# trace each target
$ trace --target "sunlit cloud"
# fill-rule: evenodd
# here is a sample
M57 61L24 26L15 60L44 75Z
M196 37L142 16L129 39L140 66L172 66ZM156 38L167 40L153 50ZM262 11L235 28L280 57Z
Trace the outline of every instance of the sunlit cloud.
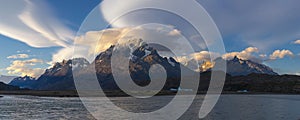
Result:
M300 40L296 40L295 42L294 40L294 44L300 44Z
M83 35L76 37L75 38L75 46L71 46L63 48L53 55L52 60L54 62L61 61L65 59L70 59L74 57L83 57L90 60L91 61L93 60L94 54L97 54L104 51L110 47L111 45L115 45L120 38L127 32L132 28L111 28L113 29L109 29L98 31L90 31ZM75 47L76 48L76 52L74 52Z
M179 35L181 35L181 32L179 30L175 29L171 31L170 31L168 35L174 36Z
M8 71L8 74L17 75L25 76L26 75L34 77L39 77L44 71L44 69L35 67L37 64L42 64L44 63L43 60L39 59L32 59L28 60L16 60L12 62L10 66L5 69Z
M293 56L295 55L289 50L276 50L270 55L270 59L273 60L280 58L281 59L285 57L286 56L294 57Z
M9 59L19 59L22 58L20 59L29 58L29 55L27 54L15 54L17 55L13 55L6 57Z
M214 60L219 57L221 57L222 56L218 53L211 52L207 51L199 51L201 52L196 52L186 56L180 56L175 58L177 61L184 65L189 67L190 68L194 68L195 71L206 71L208 69L212 68L214 65Z
M76 36L74 41L75 46L66 47L62 49L53 55L52 62L61 61L64 59L69 59L73 57L83 57L89 60L90 62L94 60L95 55L97 55L102 52L106 50L113 45L120 44L118 45L124 44L124 45L128 43L128 40L132 40L138 42L139 39L143 39L143 41L147 43L147 41L154 40L159 41L165 44L167 44L172 48L176 48L176 50L181 51L177 53L182 53L186 52L186 48L182 48L181 45L186 45L185 41L176 40L181 38L181 35L179 31L175 29L165 29L163 28L159 30L157 29L151 29L140 27L126 27L122 28L112 28L99 31L90 31L86 33L83 35L77 37ZM161 52L162 55L168 52ZM74 54L74 52L75 47L76 48L76 52ZM169 57L169 54L164 55ZM192 53L188 53L186 54L190 54ZM135 43L138 44L140 43Z
M261 60L253 55L254 53L258 53L259 52L258 48L254 47L249 47L244 50L239 52L232 52L224 54L222 57L227 60L233 59L235 56L241 59L246 60L250 60L258 62L261 62Z

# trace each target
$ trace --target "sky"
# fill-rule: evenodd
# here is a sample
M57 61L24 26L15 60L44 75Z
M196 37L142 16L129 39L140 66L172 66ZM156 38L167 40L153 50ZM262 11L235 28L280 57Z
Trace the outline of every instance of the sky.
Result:
M76 49L89 50L94 44L88 44L96 41L91 40L101 33L105 36L102 41L101 45L97 46L97 52L101 52L111 45L116 43L115 36L121 36L125 33L134 29L133 26L144 23L151 22L158 22L169 26L172 30L167 34L172 33L172 35L184 36L192 43L194 38L199 40L191 45L196 49L196 53L190 53L186 57L182 57L182 60L201 59L206 59L208 55L213 55L207 51L207 45L202 45L201 38L190 25L187 21L173 14L158 10L144 10L131 13L117 20L108 27L112 28L108 30L103 30L105 25L109 24L110 17L126 8L148 4L149 1L141 1L129 0L125 2L116 0L107 1L101 5L97 6L102 0L1 0L0 9L0 75L7 75L21 76L28 75L38 77L45 69L50 67L55 62L59 62L64 59L70 59L73 55L74 43L80 46ZM296 74L300 75L300 21L300 15L298 14L300 1L296 0L258 0L248 1L232 0L228 1L212 0L197 0L203 6L215 22L222 36L227 54L220 55L227 59L237 56L242 59L252 60L270 66L276 72L283 74ZM85 18L94 18L100 18L94 23ZM181 6L175 3L169 4L166 0L165 5ZM192 11L188 13L197 16L198 11ZM84 27L80 29L83 22L89 24Z

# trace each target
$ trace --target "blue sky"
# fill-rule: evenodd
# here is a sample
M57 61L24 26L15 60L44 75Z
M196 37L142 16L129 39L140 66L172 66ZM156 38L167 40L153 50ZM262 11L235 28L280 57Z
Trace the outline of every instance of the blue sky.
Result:
M28 74L36 77L41 73L41 69L45 69L49 67L50 62L55 62L57 56L67 60L69 56L61 56L61 53L70 49L73 43L73 39L81 24L89 13L102 1L98 0L43 0L39 1L33 0L22 1L14 0L2 0L0 6L0 42L1 40L0 49L0 74L5 75L23 75ZM296 42L300 37L300 15L298 15L300 1L296 0L280 1L282 0L273 0L241 1L237 0L225 1L212 0L208 1L204 0L197 0L209 13L217 25L223 37L225 46L228 56L237 55L245 59L257 60L269 66L281 74L300 74L300 59L299 55L300 51L300 42ZM152 11L150 16L161 18L164 24L173 24L172 22L176 21L172 16L164 15L159 15ZM111 7L112 10L120 6L128 6L131 4L143 4L141 3L134 3L130 1L125 2ZM189 28L179 26L175 26L175 28L188 35ZM131 16L132 21L139 22L139 16ZM108 24L103 20L99 20L100 24ZM29 55L24 57L17 57L18 54ZM191 11L191 14L197 15L197 11ZM20 71L13 70L8 68L15 68ZM107 11L109 15L111 11ZM23 32L27 35L22 35Z

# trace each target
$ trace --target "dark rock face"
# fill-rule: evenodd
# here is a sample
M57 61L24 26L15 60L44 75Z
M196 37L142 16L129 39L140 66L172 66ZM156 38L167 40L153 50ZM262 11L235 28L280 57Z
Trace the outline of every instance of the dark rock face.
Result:
M60 63L56 63L52 68L46 70L46 72L38 78L35 84L33 84L33 88L35 89L42 90L74 90L75 88L75 87L73 79L72 69L74 69L74 71L79 70L88 66L89 65L90 65L88 61L86 59L82 58L75 58L71 60L65 60Z
M180 64L173 59L174 58L169 58L173 63L173 66L172 64L168 62L168 58L163 58L158 54L156 50L146 45L144 45L135 50L132 54L131 58L129 62L129 68L130 75L133 81L137 84L141 86L145 86L149 84L151 80L149 76L149 70L152 65L157 64L161 65L166 71L167 76L167 80L165 85L163 89L168 90L171 88L178 88L180 81ZM106 90L112 90L119 89L113 78L111 67L111 61L112 51L114 47L113 45L111 48L110 48L106 51L98 55L93 63L95 66L97 77L102 88Z
M8 85L2 82L0 82L0 90L6 91L15 90L22 90L20 88L16 86Z

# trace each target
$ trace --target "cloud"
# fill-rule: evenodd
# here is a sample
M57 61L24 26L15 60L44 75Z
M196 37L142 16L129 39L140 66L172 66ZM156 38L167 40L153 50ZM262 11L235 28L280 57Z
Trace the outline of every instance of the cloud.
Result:
M29 58L29 55L27 54L15 54L17 55L13 55L6 57L9 59L17 59L22 58L20 59Z
M296 44L300 44L300 40L297 40L293 43Z
M293 56L295 55L289 50L276 50L270 55L270 59L273 60L280 58L281 59L285 57L286 56L294 57Z
M208 12L215 22L220 30L224 39L233 44L240 45L239 47L254 46L264 52L270 52L275 47L281 47L282 45L290 43L290 39L296 39L300 37L299 31L300 27L300 24L296 24L300 21L300 17L298 14L300 1L296 0L290 0L289 2L278 0L271 1L267 0L260 0L258 5L258 0L251 1L229 0L231 1L207 0L197 0ZM154 21L158 23L176 25L176 28L180 28L179 30L186 34L190 33L190 29L191 27L175 18L162 12L157 12L149 10L145 10L141 11L135 11L129 14L123 16L112 23L112 26L117 27L122 27L130 25L150 23ZM159 2L141 1L137 1L133 0L118 5L116 1L111 0L109 1L104 1L100 9L102 12L104 18L108 21L115 20L115 16L125 12L126 8L132 8L145 5L150 6ZM176 2L172 2L172 5L166 7L176 7L183 5ZM190 12L193 16L198 17L194 12ZM175 24L175 22L183 24L181 25ZM150 19L143 19L144 16ZM164 1L167 5L169 1ZM197 41L196 44L200 42Z
M43 62L43 60L39 59L31 59L29 60L17 60L13 61L11 65L5 69L7 70L9 74L18 75L26 76L24 75L26 75L34 77L39 77L44 71L44 69L40 68L33 67L36 66L38 64L42 64Z
M196 52L186 56L180 56L175 58L176 60L177 61L186 66L196 71L204 71L208 69L213 67L214 65L214 63L212 61L221 56L220 54L207 51L199 51L201 52Z
M265 58L268 56L265 54L260 54L259 56L264 59Z
M197 61L204 61L202 60L207 61L213 60L220 56L218 53L215 53L207 51L200 51L202 52L197 52L190 55L191 57Z
M83 57L89 60L90 62L94 60L95 56L102 52L106 50L113 45L125 45L129 46L129 43L134 44L135 47L141 44L140 42L148 43L148 42L160 44L164 45L175 53L179 53L178 57L184 54L191 54L188 48L182 47L183 46L188 46L189 43L181 36L179 31L171 27L167 26L163 27L151 26L140 26L136 27L112 28L99 31L91 31L87 32L83 35L76 37L74 41L75 46L66 47L62 49L53 55L52 62L62 61L64 59L69 59L73 57ZM170 52L166 52L162 49L162 53L159 49L159 53L164 56L174 56ZM171 32L172 34L175 30L175 34L170 35ZM156 47L155 45L151 47ZM142 39L143 41L138 40Z
M5 0L1 1L0 8L0 14L1 18L0 25L0 34L5 36L25 43L33 47L42 47L61 46L65 47L72 43L73 34L74 32L61 23L61 21L55 17L55 16L51 11L49 7L42 1L36 1L32 2L29 0L20 1L22 0Z
M74 57L83 57L87 59L91 62L94 58L94 54L95 55L108 49L111 45L115 45L119 39L129 31L133 28L110 28L112 29L107 29L99 31L90 31L86 33L83 35L75 37L74 42L74 46L71 46L65 47L60 50L52 56L52 62L56 62L61 61L65 59L70 59Z
M168 33L168 35L174 36L181 35L181 31L180 31L176 29L173 30Z
M258 62L261 62L261 60L253 55L253 53L257 53L259 52L258 48L254 47L249 47L244 50L239 52L233 52L227 53L222 56L224 60L225 59L228 60L232 59L236 56L241 59L246 60L250 60Z
M297 24L300 19L299 13L298 12L300 9L299 7L300 1L296 0L290 0L289 2L278 0L271 1L269 0L260 0L258 5L258 0L248 1L234 0L224 1L220 2L219 0L198 0L199 3L201 3L212 17L218 26L224 38L228 38L227 42L231 42L239 45L254 46L258 48L263 52L267 52L271 51L275 47L280 47L285 44L289 44L291 39L296 39L300 37L299 31L300 27L300 24Z

